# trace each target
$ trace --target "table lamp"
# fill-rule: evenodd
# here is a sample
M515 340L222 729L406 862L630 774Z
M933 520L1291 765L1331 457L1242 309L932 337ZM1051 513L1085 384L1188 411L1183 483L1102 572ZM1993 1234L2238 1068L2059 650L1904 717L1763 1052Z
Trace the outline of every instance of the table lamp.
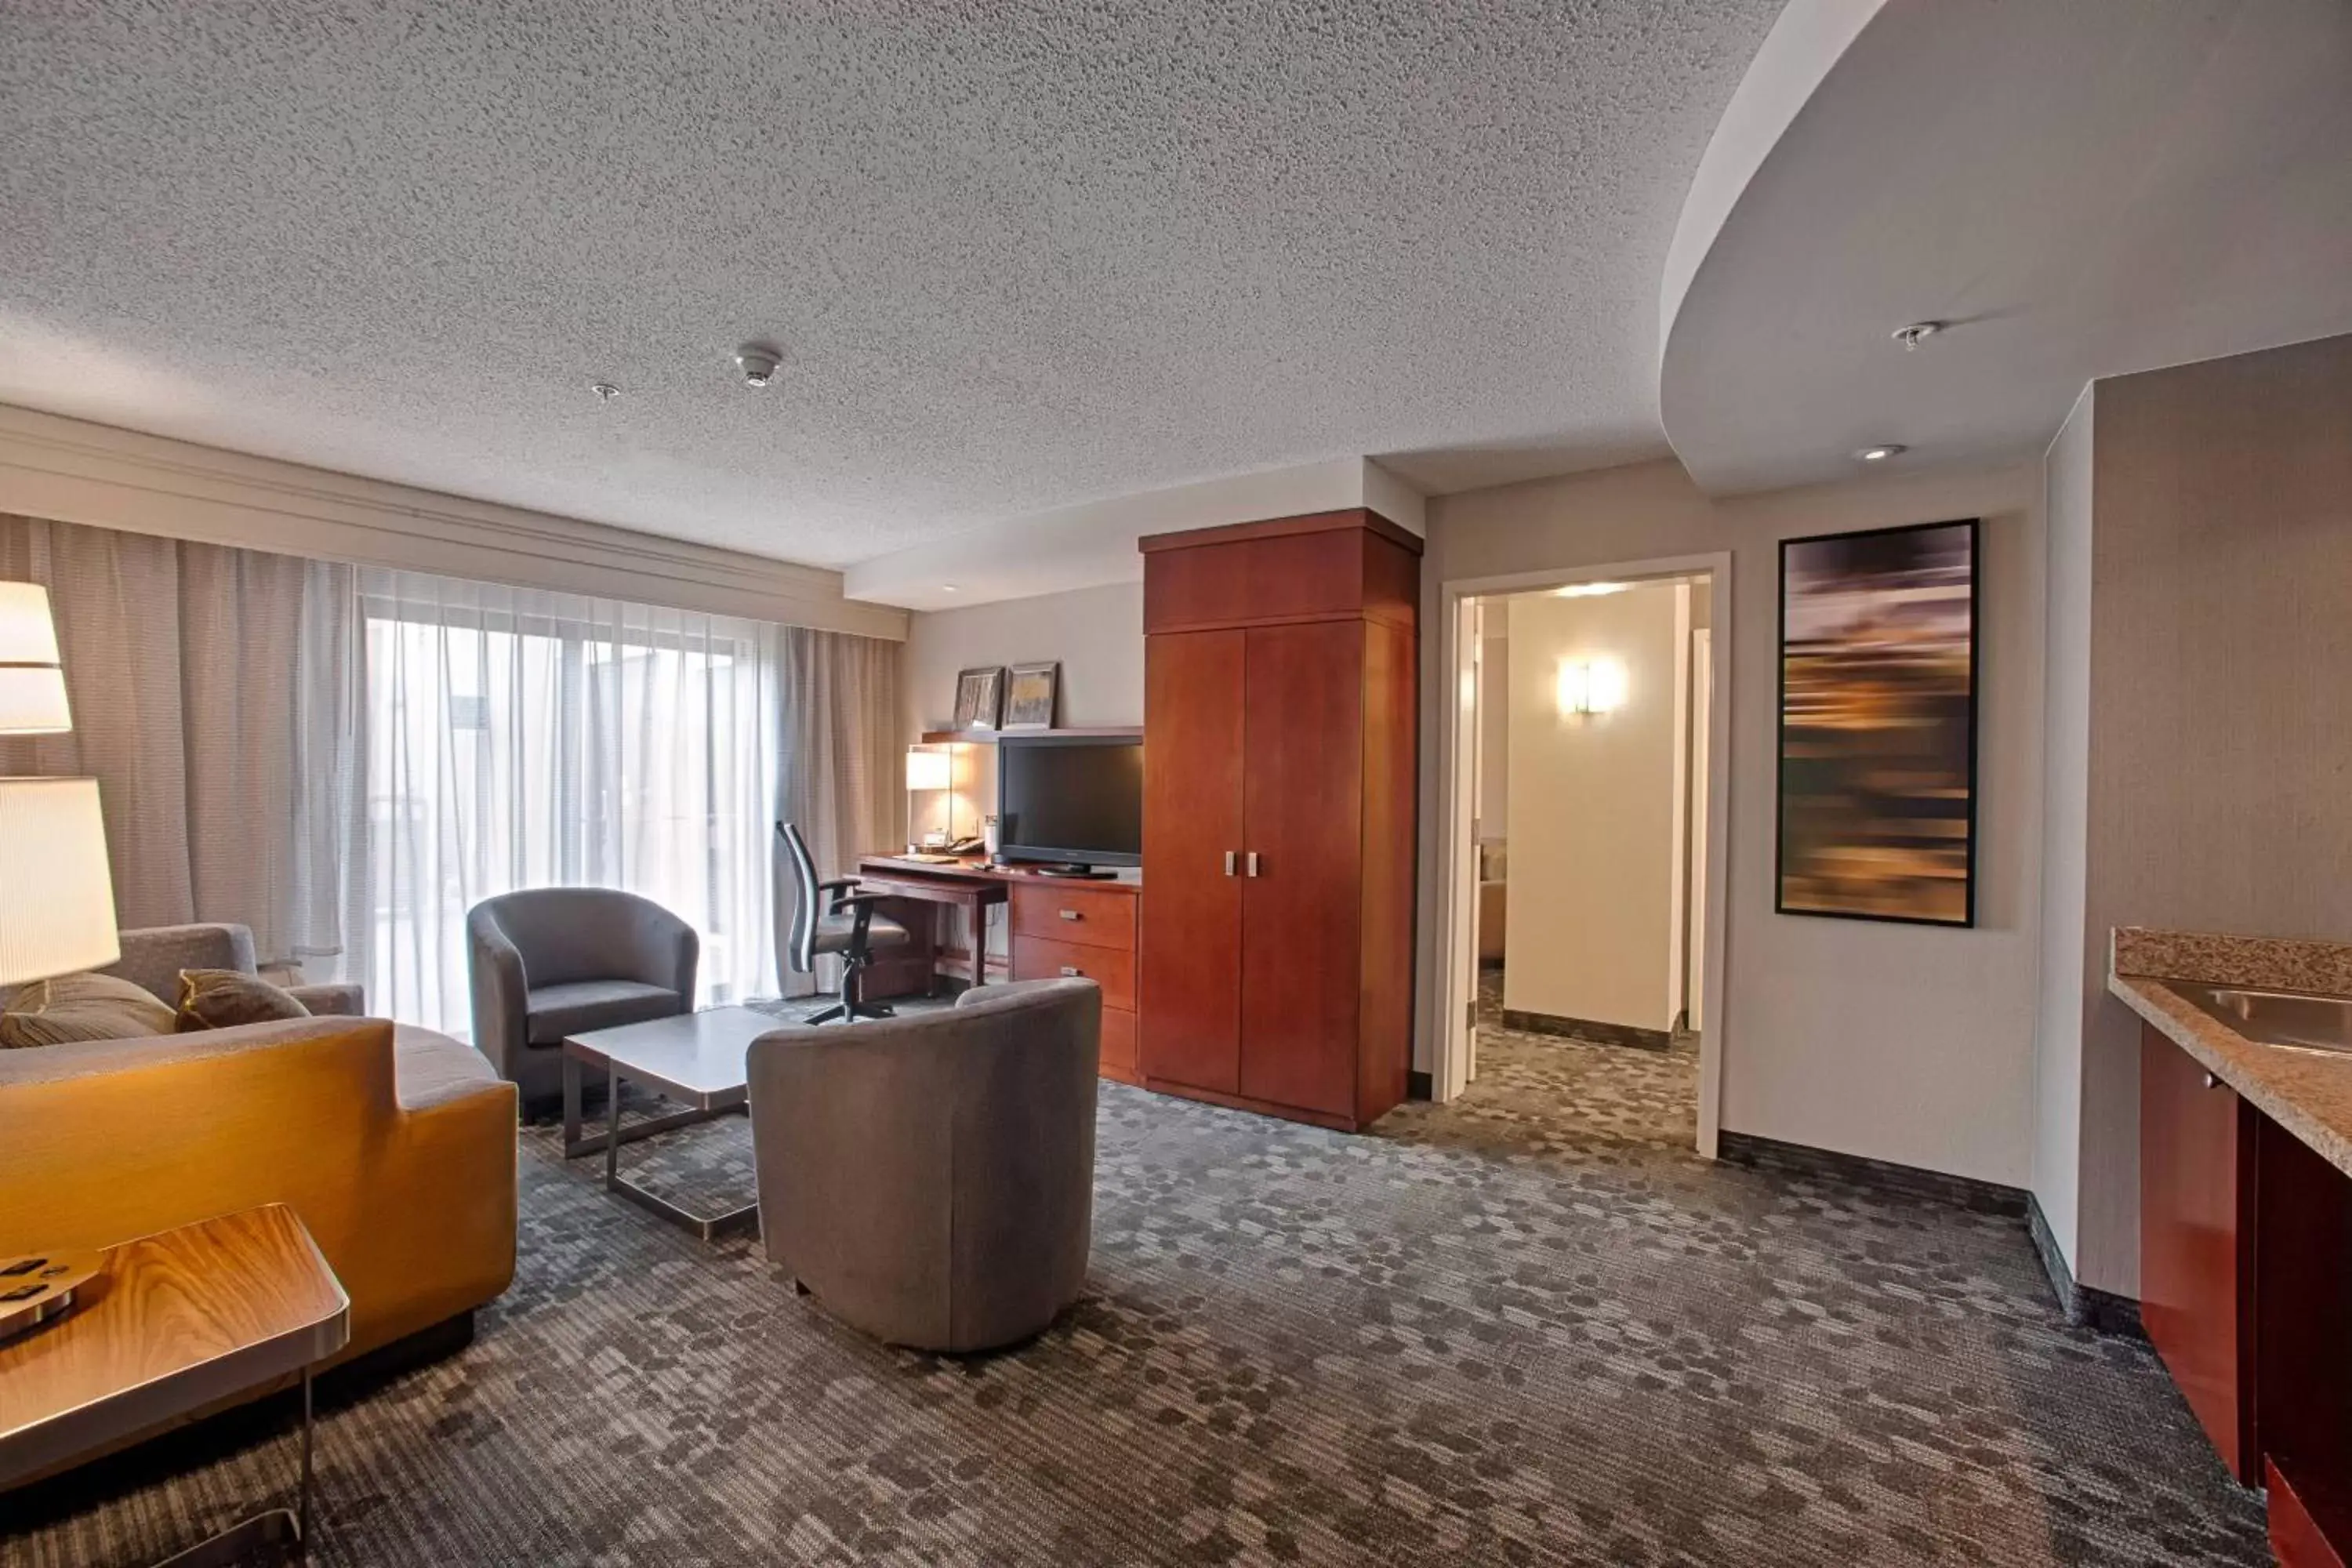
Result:
M89 778L0 777L0 986L36 982L113 963L121 955L97 780Z
M31 735L64 732L71 729L70 714L47 592L40 584L0 581L0 735Z
M950 790L953 783L952 757L950 752L927 745L908 746L906 758L906 788L908 797L907 808L907 843L910 852L919 847L914 826L915 808L914 796L919 793ZM950 821L949 834L953 832Z

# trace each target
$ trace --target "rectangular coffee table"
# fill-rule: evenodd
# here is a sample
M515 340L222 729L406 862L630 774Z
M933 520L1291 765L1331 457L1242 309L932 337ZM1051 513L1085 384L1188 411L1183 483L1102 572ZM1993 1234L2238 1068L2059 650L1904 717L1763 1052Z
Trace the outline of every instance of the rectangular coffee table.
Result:
M349 1299L293 1210L276 1204L187 1225L104 1249L100 1273L82 1287L70 1311L0 1345L0 1489L52 1472L145 1431L275 1379L299 1373L302 1392L299 1475L294 1509L278 1508L256 1515L170 1559L166 1568L237 1562L264 1546L301 1549L310 1529L312 1368L349 1343Z
M747 1108L746 1049L753 1037L782 1026L782 1021L747 1008L728 1006L571 1036L562 1042L566 1156L604 1152L607 1189L710 1240L756 1225L757 1202L714 1215L696 1215L622 1177L617 1160L620 1144ZM620 1086L625 1079L686 1104L688 1110L623 1128L620 1120ZM583 1071L602 1068L607 1084L606 1127L601 1134L583 1135L581 1107Z

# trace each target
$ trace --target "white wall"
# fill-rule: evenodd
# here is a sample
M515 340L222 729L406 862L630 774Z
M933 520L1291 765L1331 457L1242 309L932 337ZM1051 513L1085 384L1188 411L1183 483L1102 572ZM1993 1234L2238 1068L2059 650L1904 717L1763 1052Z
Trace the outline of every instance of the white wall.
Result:
M1513 1010L1663 1031L1673 1026L1670 995L1675 988L1676 737L1682 584L1663 584L1599 597L1517 596L1510 609L1507 768L1517 811L1510 821L1505 1007ZM1557 704L1558 670L1565 660L1612 660L1626 671L1626 700L1606 714L1561 714Z
M1671 460L1434 500L1424 569L1424 659L1436 659L1442 582L1728 551L1732 556L1731 681L1716 698L1730 708L1727 988L1710 1021L1722 1043L1724 1128L2022 1187L2032 1173L2033 1055L2040 887L2044 547L2041 465L1862 480L1712 503ZM1979 927L1962 931L1776 915L1772 910L1778 541L1783 537L1974 515L1987 519L1982 584ZM1431 1068L1437 752L1423 746L1418 1067ZM1449 684L1433 662L1424 665L1424 737L1434 737Z
M2090 706L2094 389L2086 387L2048 453L2046 463L2047 557L2042 960L2038 982L2034 1144L2032 1187L2057 1246L2079 1278L2078 1247L2083 1026L2091 985L2104 985L2104 974L2086 963L2084 926Z

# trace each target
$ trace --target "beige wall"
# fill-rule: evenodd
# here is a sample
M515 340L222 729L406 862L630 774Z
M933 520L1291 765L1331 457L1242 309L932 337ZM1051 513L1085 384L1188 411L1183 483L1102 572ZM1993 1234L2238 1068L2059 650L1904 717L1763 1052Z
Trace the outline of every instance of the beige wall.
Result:
M2130 1016L2101 990L2108 931L2118 924L2352 940L2352 335L2098 382L2091 408L2087 799L2081 942L2084 969L2077 1279L2105 1290L2137 1294L2137 1058Z
M1511 601L1505 596L1486 600L1483 609L1485 627L1478 679L1479 761L1477 816L1479 835L1487 839L1503 838L1508 832L1510 690L1508 625Z
M1722 1043L1724 1128L2020 1186L2031 1176L2041 826L2042 584L2042 471L2038 463L1973 473L1885 478L1711 503L1670 460L1461 495L1433 501L1424 577L1424 715L1419 1068L1431 1067L1437 730L1448 682L1437 668L1442 582L1728 551L1732 557L1731 679L1716 700L1731 705L1727 990L1710 1020ZM1975 515L1986 518L1980 674L1979 926L1961 931L1775 915L1772 911L1777 541L1783 537Z
M1518 596L1509 608L1507 763L1511 795L1521 806L1510 821L1505 1005L1507 1009L1663 1031L1672 1027L1677 949L1674 937L1679 691L1677 638L1687 621L1687 586L1666 583L1600 597ZM1562 714L1557 707L1557 673L1563 660L1612 659L1627 672L1623 706L1607 714Z
M1057 659L1062 663L1060 723L1075 726L1138 725L1143 719L1142 584L1138 581L932 613L917 612L910 618L905 667L906 723L909 738L924 730L944 728L952 718L957 673L964 668Z
M965 668L1056 660L1062 665L1059 723L1069 726L1140 725L1143 719L1142 587L1139 581L910 616L903 684L907 741L950 723L958 673ZM977 745L960 749L957 795L952 804L957 829L965 830L995 806L993 748ZM918 808L933 811L949 803L924 798Z

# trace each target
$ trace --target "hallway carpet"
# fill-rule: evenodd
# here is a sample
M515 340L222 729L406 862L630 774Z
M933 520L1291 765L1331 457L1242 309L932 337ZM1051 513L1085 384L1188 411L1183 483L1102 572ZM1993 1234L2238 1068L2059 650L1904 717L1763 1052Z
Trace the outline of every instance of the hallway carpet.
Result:
M2265 1562L2259 1500L2231 1486L2145 1344L2064 1328L2018 1223L1918 1198L1697 1161L1654 1085L1557 1045L1492 1037L1475 1090L1454 1106L1410 1105L1358 1138L1104 1086L1095 1251L1087 1298L1033 1345L968 1363L897 1352L863 1340L794 1295L749 1241L709 1247L599 1191L600 1161L561 1162L542 1128L524 1139L520 1275L467 1350L328 1414L320 1429L320 1564L1124 1563L2253 1564ZM285 1489L292 1459L282 1407L163 1455L136 1456L0 1504L6 1568L149 1563ZM733 1118L631 1151L653 1179L717 1187L748 1179L747 1124ZM1561 1073L1577 1077L1579 1115L1559 1114Z

